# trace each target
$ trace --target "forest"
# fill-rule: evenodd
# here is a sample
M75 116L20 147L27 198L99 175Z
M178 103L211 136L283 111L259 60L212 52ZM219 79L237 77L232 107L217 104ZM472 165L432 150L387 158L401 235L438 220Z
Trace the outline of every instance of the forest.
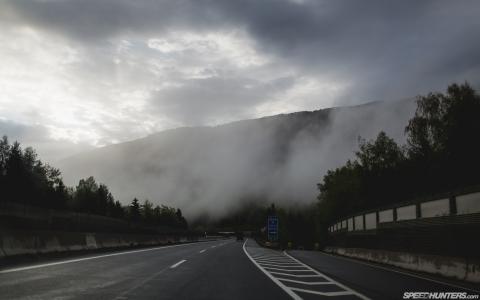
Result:
M128 206L123 206L119 201L115 199L105 184L99 183L92 177L81 179L76 187L67 187L63 182L60 170L42 162L33 148L29 147L22 149L21 144L15 141L11 145L6 135L0 141L0 188L1 194L0 203L16 203L22 205L92 214L126 220L142 225L153 226L165 226L173 228L187 229L188 225L180 209L161 205L154 206L147 198L142 203L135 197Z
M268 215L279 216L280 242L284 244L289 242L310 248L326 234L326 229L332 222L351 214L408 200L479 185L480 155L480 95L467 83L450 85L444 93L432 93L417 97L416 112L405 126L406 144L400 145L384 132L379 132L376 138L368 141L358 137L359 146L353 157L337 168L327 171L318 184L319 195L309 206L285 206L265 205L266 201L251 201L225 216L216 220L197 218L192 226L196 229L218 231L252 231L261 236L265 235L265 223ZM14 202L26 205L88 213L132 221L153 226L167 226L186 229L188 225L180 209L152 204L148 199L141 202L135 198L127 207L116 201L106 185L96 182L93 177L81 179L76 187L65 187L59 170L43 163L37 156L35 150L29 147L23 149L17 141L10 145L7 136L0 140L0 202Z
M405 126L406 144L400 145L383 131L373 140L358 139L359 144L353 158L337 168L327 171L318 185L319 193L315 203L304 207L291 206L287 207L269 206L251 203L217 223L221 228L244 228L241 224L249 224L248 228L265 228L267 215L277 215L279 219L280 244L285 245L290 241L295 246L313 248L315 244L325 241L328 226L339 219L355 213L400 202L478 186L480 182L479 169L480 171L480 95L467 83L450 85L445 93L430 93L424 96L418 96L416 112ZM265 238L265 233L260 230L258 234Z

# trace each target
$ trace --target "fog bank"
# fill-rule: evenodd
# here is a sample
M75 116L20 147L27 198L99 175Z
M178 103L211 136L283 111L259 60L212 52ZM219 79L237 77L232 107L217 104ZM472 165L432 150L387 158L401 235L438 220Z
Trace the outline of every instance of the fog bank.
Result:
M316 186L328 169L339 166L354 156L354 152L358 147L358 136L368 139L375 137L381 129L400 142L405 142L404 129L415 108L415 102L411 100L379 102L358 106L327 109L310 112L301 112L236 122L214 127L197 127L169 130L134 141L104 147L63 160L59 164L67 184L75 185L79 179L92 175L99 181L107 184L116 198L126 204L134 198L148 199L154 203L170 205L181 208L187 216L193 217L203 213L218 218L246 201L272 201L284 204L300 204L314 202L318 192Z

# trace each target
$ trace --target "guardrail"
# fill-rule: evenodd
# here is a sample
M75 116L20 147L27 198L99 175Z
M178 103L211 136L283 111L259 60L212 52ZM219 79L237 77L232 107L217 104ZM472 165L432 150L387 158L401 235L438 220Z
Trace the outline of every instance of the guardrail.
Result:
M344 233L362 233L375 232L379 227L383 228L387 228L404 224L425 225L446 224L459 223L463 224L474 223L480 223L480 192L474 192L472 193L462 193L455 195L451 195L431 200L418 201L399 204L379 209L367 211L346 217L329 226L328 230L331 234Z

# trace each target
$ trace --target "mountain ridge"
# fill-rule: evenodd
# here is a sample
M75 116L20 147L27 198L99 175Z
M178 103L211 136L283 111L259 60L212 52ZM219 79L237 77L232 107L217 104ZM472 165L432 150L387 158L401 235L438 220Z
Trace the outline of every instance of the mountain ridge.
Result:
M315 200L316 185L327 170L337 166L352 157L357 145L358 136L373 138L381 129L402 143L404 128L408 119L412 116L415 108L414 101L408 100L369 103L348 107L339 107L269 116L256 119L242 120L215 126L183 127L167 130L134 140L99 148L64 159L59 164L67 184L76 184L79 179L92 175L99 181L108 184L115 197L127 204L135 195L159 204L174 205L183 209L187 215L195 215L209 211L219 216L246 199L258 199L291 203L309 203Z

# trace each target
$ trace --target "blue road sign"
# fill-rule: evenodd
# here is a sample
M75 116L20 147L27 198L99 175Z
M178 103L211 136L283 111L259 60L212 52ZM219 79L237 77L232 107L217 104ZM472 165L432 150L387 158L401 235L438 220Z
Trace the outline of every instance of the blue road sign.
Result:
M268 240L270 241L274 241L278 240L278 217L276 216L269 216L267 220L267 226Z

